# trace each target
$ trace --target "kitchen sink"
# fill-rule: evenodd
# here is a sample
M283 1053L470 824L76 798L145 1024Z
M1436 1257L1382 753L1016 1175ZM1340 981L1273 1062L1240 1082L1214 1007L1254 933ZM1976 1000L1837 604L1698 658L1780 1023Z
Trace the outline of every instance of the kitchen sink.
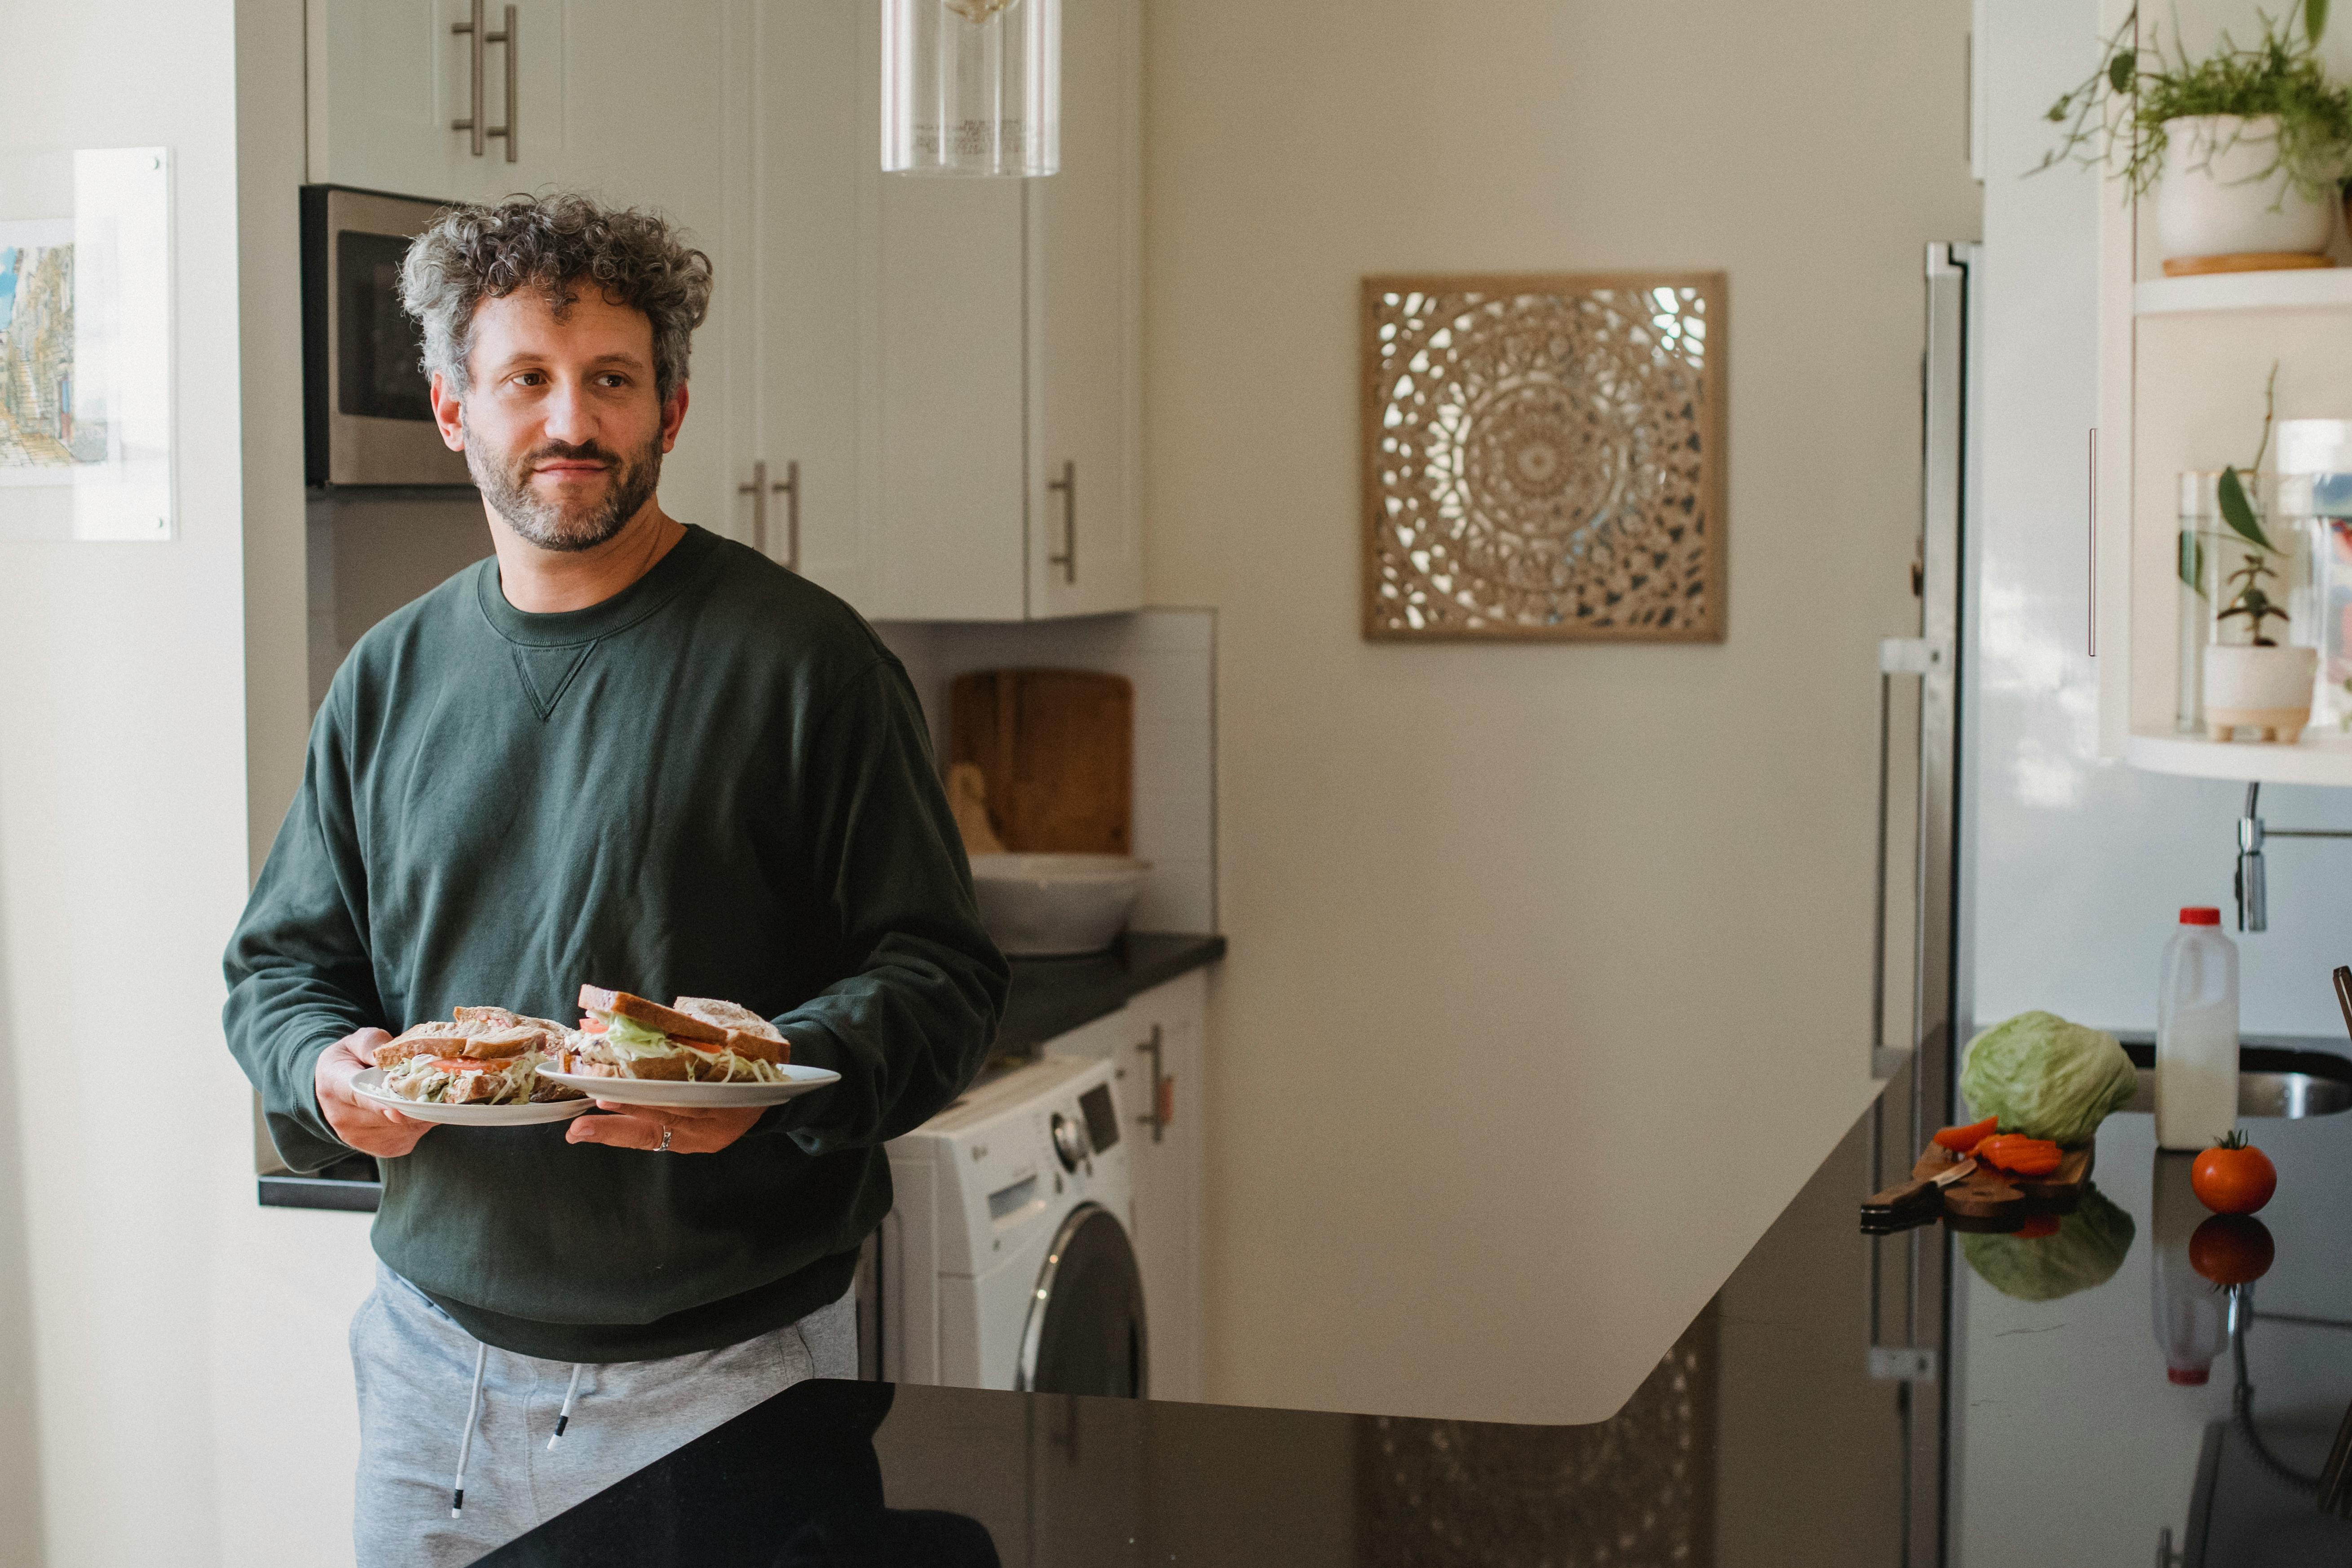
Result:
M2352 1059L2328 1053L2256 1046L2242 1047L2238 1114L2249 1118L2300 1118L2336 1114L2352 1108ZM2155 1105L2152 1043L2125 1041L2125 1047L2137 1070L2137 1089L2126 1110L2152 1114Z

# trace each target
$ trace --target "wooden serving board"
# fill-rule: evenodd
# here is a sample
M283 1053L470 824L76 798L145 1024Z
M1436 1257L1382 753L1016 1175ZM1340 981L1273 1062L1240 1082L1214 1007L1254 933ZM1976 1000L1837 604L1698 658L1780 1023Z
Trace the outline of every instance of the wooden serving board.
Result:
M2045 1177L2024 1177L1982 1165L1943 1191L1944 1212L1950 1216L1976 1219L1996 1218L2026 1212L2069 1211L2079 1202L2095 1163L2095 1143L2063 1150L2059 1168ZM1926 1180L1960 1158L1950 1151L1932 1143L1914 1167L1914 1180Z
M1061 669L1003 669L957 676L950 685L949 763L972 763L983 776L986 816L1005 849L1020 852L1131 853L1134 699L1131 682L1122 677L1100 672Z

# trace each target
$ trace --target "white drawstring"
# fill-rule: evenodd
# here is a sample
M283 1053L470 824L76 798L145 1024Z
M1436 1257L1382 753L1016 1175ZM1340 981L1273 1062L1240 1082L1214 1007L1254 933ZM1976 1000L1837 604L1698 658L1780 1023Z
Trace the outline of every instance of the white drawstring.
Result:
M563 1435L568 1425L582 1372L582 1363L574 1363L567 1389L554 1429L548 1445L549 1450L553 1450Z
M467 1415L463 1434L453 1488L453 1500L450 1512L453 1519L460 1517L463 1504L465 1472L480 1404L488 1346L478 1342Z

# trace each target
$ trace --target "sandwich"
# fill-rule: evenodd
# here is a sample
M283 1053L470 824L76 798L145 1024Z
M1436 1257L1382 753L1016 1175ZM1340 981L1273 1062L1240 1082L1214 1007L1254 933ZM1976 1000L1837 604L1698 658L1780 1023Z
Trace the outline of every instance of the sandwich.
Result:
M563 1046L569 1032L559 1023L516 1014L505 1008L460 1006L451 1020L422 1023L374 1049L373 1061L384 1073L384 1091L402 1098L433 1103L496 1105L583 1098L577 1090L538 1078L538 1068Z
M583 1016L562 1058L562 1070L575 1075L704 1082L782 1082L787 1079L780 1066L789 1059L789 1043L768 1020L739 1005L720 999L680 996L668 1008L631 994L583 985L579 998Z

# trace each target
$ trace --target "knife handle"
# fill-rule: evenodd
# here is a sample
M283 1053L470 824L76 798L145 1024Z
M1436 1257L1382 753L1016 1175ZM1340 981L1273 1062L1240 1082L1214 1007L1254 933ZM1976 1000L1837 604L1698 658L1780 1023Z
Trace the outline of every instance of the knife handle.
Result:
M1938 1184L1931 1177L1905 1182L1885 1189L1864 1200L1862 1206L1864 1212L1888 1212L1917 1204L1939 1193Z

